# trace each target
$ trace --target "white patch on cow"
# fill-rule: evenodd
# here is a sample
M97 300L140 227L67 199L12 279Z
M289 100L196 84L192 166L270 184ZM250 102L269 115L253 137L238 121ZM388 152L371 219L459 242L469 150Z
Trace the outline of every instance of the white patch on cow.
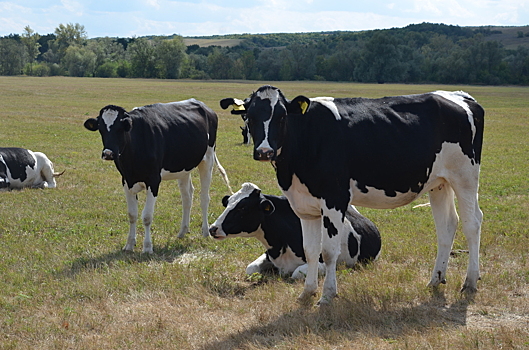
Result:
M459 105L466 111L468 118L472 131L472 138L473 140L476 132L476 128L474 124L473 114L468 105L465 99L469 99L474 100L472 96L465 92L461 91L457 91L453 92L438 90L433 93L441 96Z
M377 189L373 187L367 186L368 192L366 193L361 192L356 185L357 183L353 178L350 182L350 192L352 193L351 204L378 209L391 209L408 204L425 193L441 185L453 177L464 177L468 178L472 175L465 174L465 172L479 173L479 164L472 165L471 160L463 153L459 144L454 143L444 142L441 147L441 151L437 154L434 162L427 182L423 184L423 188L421 192L417 193L410 191L403 193L397 192L396 197L390 197L386 195L383 189Z
M321 210L320 199L316 198L311 195L309 190L306 185L302 183L298 177L294 174L292 179L292 183L289 189L283 192L288 199L291 206L296 215L302 219L312 220L321 216Z
M334 98L332 97L318 97L314 98L309 99L314 102L317 102L323 105L329 109L333 114L334 115L336 120L341 120L341 116L340 115L337 107L335 103L334 102Z
M168 180L175 180L182 179L188 175L192 171L188 171L172 172L162 168L161 173L161 178L163 181Z
M270 101L270 105L273 112L275 106L277 103L279 98L279 94L275 93L273 94L269 94L267 90L264 91L258 91L255 95L262 99L269 99Z
M260 145L255 149L265 151L269 150L272 150L272 148L270 144L269 145L268 137L270 126L271 119L269 119L263 123L264 131L265 135L263 140Z
M106 126L108 131L110 131L111 126L114 124L119 114L118 111L109 109L108 109L104 111L102 115L102 118Z
M134 184L133 185L129 190L132 194L137 194L142 191L146 189L146 184L143 182L138 182ZM127 183L125 181L125 186L129 187L128 186Z
M356 180L352 179L350 181L350 191L352 194L350 204L377 209L393 209L407 204L416 199L419 195L411 190L405 193L396 192L398 194L394 197L387 196L384 190L378 189L374 187L366 186L368 192L364 193L358 189Z

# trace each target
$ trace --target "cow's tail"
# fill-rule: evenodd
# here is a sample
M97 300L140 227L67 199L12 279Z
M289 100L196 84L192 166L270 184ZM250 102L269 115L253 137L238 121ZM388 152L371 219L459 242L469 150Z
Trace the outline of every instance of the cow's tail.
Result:
M63 170L63 171L59 173L55 172L53 173L53 177L58 177L64 174L65 172L65 170Z
M232 189L230 184L229 179L225 170L218 159L216 154L216 152L214 156L215 158L215 164L216 164L218 169L221 174L221 175L229 190L230 194L231 195L235 194L234 193Z

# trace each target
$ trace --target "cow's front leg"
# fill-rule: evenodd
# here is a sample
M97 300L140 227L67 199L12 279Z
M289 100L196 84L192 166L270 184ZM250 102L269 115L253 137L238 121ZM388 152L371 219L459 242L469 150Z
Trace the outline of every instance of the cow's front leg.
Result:
M126 198L128 212L129 222L129 232L126 245L123 248L124 251L133 251L136 244L136 224L138 216L138 201L136 193L133 193L126 183L124 186L124 191Z
M274 265L268 258L266 253L264 253L258 258L246 267L246 272L249 276L250 275L254 273L261 273L272 270L274 269Z
M322 221L323 225L322 232L322 255L325 265L326 272L321 299L320 299L318 304L329 304L337 294L336 267L338 257L340 253L340 246L341 238L344 233L344 225L343 221L344 215L335 209L330 209L323 207L323 217Z
M304 290L298 298L299 301L303 302L307 300L315 294L318 286L318 266L322 245L322 220L321 217L313 220L301 219L303 242L304 250L307 262L307 275L305 281Z
M151 226L154 214L154 210L157 197L153 193L152 188L148 187L147 192L146 201L144 209L142 213L142 219L145 231L143 246L143 253L147 253L152 254L153 252L153 245L151 235Z

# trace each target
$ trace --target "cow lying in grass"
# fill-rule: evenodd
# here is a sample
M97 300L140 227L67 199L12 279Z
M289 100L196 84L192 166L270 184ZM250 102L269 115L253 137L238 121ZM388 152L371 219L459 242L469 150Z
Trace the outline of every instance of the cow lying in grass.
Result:
M34 152L30 150L22 148L0 148L0 190L4 190L30 188L55 188L56 184L55 177L62 175L62 173L55 173L53 164L44 153L38 152Z
M229 237L255 237L266 247L266 252L248 266L246 270L246 274L260 273L274 269L278 270L280 274L287 275L292 274L292 278L305 278L307 268L303 245L302 230L300 220L292 210L287 199L283 197L262 194L260 189L252 183L245 183L240 190L233 195L224 197L223 204L226 208L209 230L212 237L219 240ZM366 262L376 259L380 253L381 241L379 231L371 221L361 215L354 207L350 206L346 213L346 218L344 222L345 230L341 230L339 262L344 262L349 268L359 262ZM319 267L320 274L325 271L325 265L320 262Z

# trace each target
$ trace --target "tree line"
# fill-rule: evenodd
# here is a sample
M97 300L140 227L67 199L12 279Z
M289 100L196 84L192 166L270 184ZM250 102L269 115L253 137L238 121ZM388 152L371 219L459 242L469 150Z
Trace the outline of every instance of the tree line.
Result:
M241 40L239 44L232 47L185 45L183 37L177 35L131 38L99 38L89 39L83 25L72 23L58 26L52 34L40 35L27 26L21 34L13 34L0 38L0 75L24 75L42 76L61 75L83 77L115 77L177 79L237 79L283 81L292 80L311 80L398 83L489 84L512 84L529 85L529 49L521 46L514 50L504 48L499 41L487 40L487 36L496 33L485 27L474 29L449 25L425 23L399 28L358 32L334 32L283 34L240 35L222 36Z

